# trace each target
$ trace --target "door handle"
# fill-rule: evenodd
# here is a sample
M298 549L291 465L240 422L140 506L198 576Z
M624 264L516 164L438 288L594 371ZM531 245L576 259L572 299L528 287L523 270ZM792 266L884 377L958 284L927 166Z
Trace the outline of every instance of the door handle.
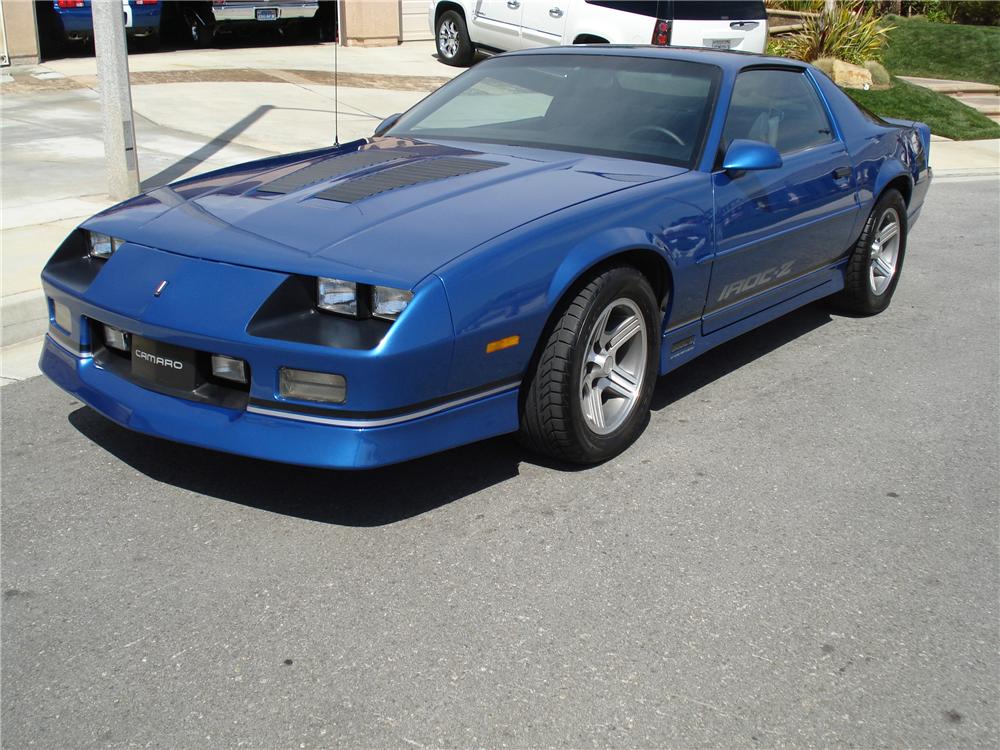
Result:
M508 0L507 5L509 9L515 10L519 8L521 4L518 0Z
M558 7L554 7L549 10L549 15L554 18L559 18L563 16L563 11Z
M832 177L836 180L845 179L851 176L852 171L850 167L845 166L836 168L832 171Z

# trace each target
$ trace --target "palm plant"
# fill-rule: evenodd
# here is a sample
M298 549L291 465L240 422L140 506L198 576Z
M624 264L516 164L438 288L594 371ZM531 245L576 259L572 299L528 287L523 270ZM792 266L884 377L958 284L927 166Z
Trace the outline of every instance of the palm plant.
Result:
M895 27L884 25L873 7L862 8L855 10L846 3L837 5L831 12L825 12L817 16L804 18L802 30L783 39L781 46L783 55L809 62L825 56L860 65L869 60L879 60L888 38L888 33Z

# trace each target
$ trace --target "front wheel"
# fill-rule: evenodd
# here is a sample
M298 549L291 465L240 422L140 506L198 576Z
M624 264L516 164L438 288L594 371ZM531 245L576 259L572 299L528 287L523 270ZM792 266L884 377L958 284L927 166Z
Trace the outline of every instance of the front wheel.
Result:
M636 268L614 267L596 276L579 291L552 328L527 387L521 418L520 438L529 448L561 460L584 464L601 462L615 456L633 443L645 427L658 371L660 335L658 303L647 279Z
M439 57L443 63L455 66L467 66L471 64L475 52L469 36L465 21L460 14L455 11L446 11L438 20L436 32L436 45Z

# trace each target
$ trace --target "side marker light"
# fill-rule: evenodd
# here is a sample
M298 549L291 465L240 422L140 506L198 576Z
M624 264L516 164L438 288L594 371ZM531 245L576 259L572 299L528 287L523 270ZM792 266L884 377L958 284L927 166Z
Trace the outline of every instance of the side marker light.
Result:
M519 335L514 335L490 342L486 346L486 353L489 354L498 351L516 346L520 343L520 339Z

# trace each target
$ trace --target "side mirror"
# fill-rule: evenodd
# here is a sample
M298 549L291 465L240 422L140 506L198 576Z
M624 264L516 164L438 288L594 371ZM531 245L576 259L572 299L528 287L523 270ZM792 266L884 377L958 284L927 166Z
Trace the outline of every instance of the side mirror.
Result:
M374 131L374 136L381 136L394 125L400 118L402 113L395 113L381 121Z
M763 142L743 139L737 139L732 141L727 150L723 162L723 169L729 172L738 172L773 169L781 167L783 163L779 152L772 146Z

